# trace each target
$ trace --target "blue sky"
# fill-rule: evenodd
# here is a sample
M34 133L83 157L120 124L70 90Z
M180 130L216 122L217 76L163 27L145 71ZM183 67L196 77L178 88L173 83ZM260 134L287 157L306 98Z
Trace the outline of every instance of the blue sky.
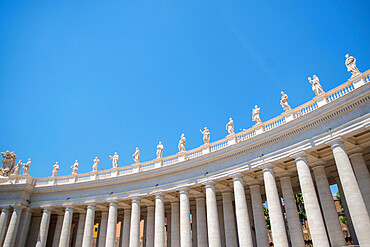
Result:
M111 168L110 155L117 151L120 156L120 166L133 164L132 155L138 146L141 151L141 162L155 158L156 145L162 140L165 157L177 152L177 144L181 134L185 132L187 150L202 145L202 136L198 129L207 126L211 132L211 142L220 139L227 135L225 127L229 117L233 117L236 130L252 127L251 110L256 103L261 107L261 119L265 121L283 113L279 102L281 89L288 94L290 105L295 108L315 96L306 77L317 74L325 91L329 90L346 81L350 76L344 64L346 52L355 56L360 71L370 70L370 1L132 1L2 1L0 3L0 102L2 111L0 151L13 150L21 160L32 159L30 174L38 178L50 176L56 160L60 165L59 175L71 174L70 167L76 159L80 162L79 173L91 171L94 157L98 156L101 161L99 170Z

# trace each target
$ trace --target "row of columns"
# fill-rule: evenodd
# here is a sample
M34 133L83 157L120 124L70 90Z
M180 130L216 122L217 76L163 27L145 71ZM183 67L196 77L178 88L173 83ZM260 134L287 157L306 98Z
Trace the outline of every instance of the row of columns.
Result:
M261 185L257 183L250 184L251 200L251 206L247 202L242 175L237 173L233 177L233 190L222 191L222 213L218 210L216 197L215 184L211 181L205 184L205 197L196 197L196 213L192 212L193 232L191 227L189 192L188 188L181 188L179 201L171 203L171 214L170 221L166 223L172 226L167 231L171 246L192 247L191 245L219 247L223 246L223 242L228 246L253 247L253 243L251 223L254 222L257 246L269 246L261 195ZM346 244L330 190L323 163L316 163L312 164L318 196L315 187L305 153L299 153L294 156L311 236L314 246L342 246ZM349 213L360 245L364 246L370 242L370 222L368 213L370 192L370 177L363 157L357 154L351 154L353 169L348 156L341 140L330 142ZM279 195L273 170L271 164L265 164L263 168L264 185L269 213L272 235L274 246L288 247L289 243ZM158 193L155 197L155 205L147 206L146 235L146 247L165 247L165 219L164 194ZM284 174L279 177L281 186L289 232L292 246L305 246L302 230L302 225L298 216L290 174ZM131 209L125 209L123 223L121 229L121 237L120 247L140 247L140 198L133 198ZM110 201L108 212L102 212L102 218L99 227L99 246L113 247L115 243L117 218L117 201ZM6 232L7 220L10 215L9 209L3 208L0 217L0 241L4 242L3 246L14 246L23 207L15 207ZM95 213L95 204L87 205L86 213L80 213L76 240L77 246L89 247L92 243ZM58 215L53 242L53 246L69 246L73 213L73 207L67 206L63 215ZM43 210L36 247L45 247L47 238L51 214L50 207ZM31 216L30 212L26 210L23 224L28 226ZM28 229L21 227L22 237L27 233ZM232 203L234 193L235 211ZM250 211L249 205L253 211L253 218ZM16 241L25 242L25 238Z

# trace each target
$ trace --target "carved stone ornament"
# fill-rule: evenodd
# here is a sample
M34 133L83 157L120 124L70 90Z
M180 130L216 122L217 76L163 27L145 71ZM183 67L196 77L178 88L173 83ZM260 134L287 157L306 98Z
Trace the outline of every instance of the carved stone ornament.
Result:
M313 79L310 78L312 77L308 77L308 79L312 86L312 90L315 92L316 96L320 95L325 93L320 83L319 78L315 75L313 75Z
M184 134L182 134L180 139L178 145L179 152L186 152L186 151L185 147L186 139L184 136Z
M15 161L17 158L17 156L12 152L6 151L5 153L3 152L1 153L2 157L2 162L3 166L4 167L0 168L0 176L8 177L14 170Z
M92 168L94 172L98 171L98 166L100 162L101 161L97 158L99 157L95 157L93 167Z
M259 115L260 111L260 108L256 105L255 104L255 108L252 109L252 120L257 124L263 123L262 122Z
M157 144L157 149L156 153L157 159L161 159L163 157L163 153L164 147L160 141L158 145Z
M291 109L291 108L288 103L288 97L282 90L281 93L281 99L280 103L284 110L285 111L290 111Z
M349 72L351 72L352 75L351 78L355 77L360 74L360 72L356 65L356 60L353 56L349 56L349 54L347 54L345 55L346 59L345 64L347 68L348 73Z
M210 140L210 132L207 127L204 127L204 131L201 130L199 131L203 134L203 138L204 144L209 144Z
M112 164L113 168L118 168L118 165L119 157L116 151L115 154L112 156L110 156L111 161L112 159Z
M140 163L140 153L141 153L138 147L136 147L136 150L134 154L133 155L133 159L135 163L136 164Z
M234 129L234 123L232 119L233 118L229 118L229 121L226 126L226 130L228 131L229 135L235 134Z
M23 175L29 175L29 168L31 164L31 159L29 158L26 164L25 162L23 165L23 171L24 169Z
M74 164L71 166L72 170L72 175L77 175L78 169L79 164L77 160L76 160Z
M56 164L53 166L52 177L57 177L58 172L59 170L59 166L57 161Z

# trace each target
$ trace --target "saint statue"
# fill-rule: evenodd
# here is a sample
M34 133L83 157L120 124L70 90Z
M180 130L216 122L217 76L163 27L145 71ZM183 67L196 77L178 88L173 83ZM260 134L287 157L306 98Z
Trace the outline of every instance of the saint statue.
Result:
M133 155L133 159L135 163L136 164L140 163L140 153L141 153L138 147L136 147L136 150L134 154Z
M27 163L23 164L23 171L24 169L23 175L29 175L29 168L31 163L31 159L29 158Z
M288 103L288 97L282 90L281 93L281 99L280 103L284 110L284 111L288 111L292 109L291 108Z
M313 79L310 78L312 77L308 77L308 79L312 86L312 90L315 92L316 96L325 93L321 86L320 81L319 83L319 78L315 75L313 75Z
M158 145L157 144L157 149L156 153L157 159L161 159L163 156L163 151L164 147L160 141Z
M203 135L203 138L204 144L209 144L210 140L210 131L206 128L208 127L204 127L204 131L200 130L200 131Z
M232 118L229 118L229 122L227 123L226 128L229 134L230 135L235 134L234 129L234 124Z
M257 124L262 123L262 122L259 115L260 111L260 109L256 104L255 106L252 110L252 120Z
M57 161L56 164L53 166L52 177L57 177L58 172L59 170L59 166Z
M72 170L72 175L77 175L78 169L79 164L77 160L76 160L74 164L71 166Z
M179 152L186 152L185 146L186 138L185 139L184 134L182 134L180 139L178 145Z
M13 173L13 175L15 175L19 176L20 175L20 171L22 166L22 163L20 159L19 161L15 167Z
M360 72L356 65L356 60L353 56L349 56L349 54L347 54L345 55L346 59L345 64L347 68L347 71L352 73L352 74L351 78L355 77L360 74Z
M9 176L14 169L15 161L17 158L17 156L12 152L6 151L5 153L3 152L1 153L2 157L2 162L3 166L4 167L0 168L0 176L5 176L5 177Z
M116 151L115 153L112 157L111 155L110 158L112 161L113 168L118 168L118 165L119 157Z
M99 157L95 157L93 167L92 167L94 172L98 171L98 166L100 162L101 161L97 158Z

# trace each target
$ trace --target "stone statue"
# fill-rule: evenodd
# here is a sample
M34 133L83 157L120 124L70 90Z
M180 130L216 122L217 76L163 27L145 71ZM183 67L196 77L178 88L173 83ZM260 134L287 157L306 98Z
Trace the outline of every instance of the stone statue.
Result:
M118 165L119 157L116 151L113 156L110 156L110 158L112 161L113 168L118 168Z
M156 153L157 159L161 159L163 156L163 151L164 147L160 141L158 145L157 144L157 149Z
M95 157L93 167L92 167L94 172L98 171L98 166L100 162L101 161L97 158L99 157Z
M320 95L325 93L324 90L323 90L318 77L315 75L313 75L313 81L310 76L309 78L308 76L308 79L312 86L312 90L314 91L316 95Z
M5 153L3 152L1 153L2 157L2 162L3 166L4 167L0 168L0 176L3 176L8 177L14 169L15 161L17 158L17 156L12 152L6 151Z
M74 164L71 166L72 170L72 175L77 175L78 169L79 164L77 160L76 160Z
M200 131L203 135L203 138L204 144L209 144L210 140L210 131L206 128L208 127L204 127L204 131L200 130Z
M360 74L360 72L356 65L356 60L353 56L349 56L349 54L347 54L345 55L346 59L345 64L347 68L347 71L352 73L351 79L352 78Z
M288 103L288 97L282 90L281 93L281 99L280 103L284 110L284 111L288 111L292 109L291 108Z
M13 173L13 175L15 175L19 176L20 175L20 171L22 166L22 163L20 159L19 161L15 167Z
M31 163L31 159L29 158L27 163L23 164L23 171L24 169L23 175L29 175L29 168Z
M56 164L53 166L52 177L57 177L58 172L59 170L59 166L57 161Z
M185 139L184 134L182 134L180 139L178 145L179 152L186 152L185 146L186 138Z
M263 123L262 122L259 115L260 111L260 109L256 104L255 106L252 110L252 120L257 124Z
M234 129L234 124L232 118L229 118L229 122L227 123L226 128L229 134L230 135L235 134Z
M135 163L135 164L140 163L140 153L141 153L138 147L136 147L136 150L134 154L133 155L133 159Z

